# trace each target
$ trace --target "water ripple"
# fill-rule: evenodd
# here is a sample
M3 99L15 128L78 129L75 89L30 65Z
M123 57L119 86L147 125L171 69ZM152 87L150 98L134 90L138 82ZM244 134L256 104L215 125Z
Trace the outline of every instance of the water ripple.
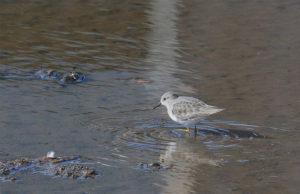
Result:
M183 127L173 123L152 119L143 119L134 122L129 119L123 118L126 123L122 125L127 126L130 121L136 125L132 127L118 127L117 129L105 127L105 125L89 124L89 128L100 130L103 132L113 134L114 137L109 146L106 143L107 149L111 150L111 156L115 162L134 164L141 162L159 162L169 169L173 164L186 165L196 165L205 164L220 167L229 161L222 158L232 157L229 151L236 149L242 149L244 141L248 142L254 139L271 139L256 132L258 129L262 131L261 127L255 125L241 124L231 121L224 121L220 120L214 121L205 121L197 126L197 132L195 137L194 131L187 133L177 130ZM99 118L95 117L92 122L103 122L104 120L99 121Z

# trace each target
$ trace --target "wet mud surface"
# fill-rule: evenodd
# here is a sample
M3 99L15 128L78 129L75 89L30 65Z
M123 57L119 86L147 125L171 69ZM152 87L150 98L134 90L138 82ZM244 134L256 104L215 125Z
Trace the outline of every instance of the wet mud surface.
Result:
M299 189L300 170L299 137L300 96L299 71L299 37L300 29L299 4L295 1L192 1L134 1L27 1L3 1L0 8L0 121L1 139L0 144L1 178L10 177L0 183L0 193L40 193L46 191L52 193L297 193ZM168 91L197 98L209 104L226 109L209 117L198 125L196 136L193 130L189 133L176 130L185 128L169 119L166 108L151 109L159 103L161 95ZM58 156L81 156L81 160L58 163L45 162L42 156L50 150L54 150ZM43 75L37 79L26 79L41 69L53 70L59 74L57 81L40 80ZM61 87L61 79L71 71L78 72L86 78L82 82ZM21 165L21 170L5 170L3 166L26 161L33 165L28 169ZM71 174L67 172L87 172L87 167L102 175L95 178L84 179L84 174ZM2 76L15 76L19 79L7 79ZM70 73L71 81L77 75ZM44 163L39 165L39 159Z
M89 168L89 167L72 163L72 162L80 160L80 156L63 156L57 157L53 156L46 156L38 158L33 159L27 158L29 157L24 157L3 163L4 162L0 162L0 174L2 182L9 181L15 182L20 180L17 178L11 176L17 176L17 172L25 171L29 174L33 174L40 173L51 176L56 177L77 179L80 178L94 178L102 175L94 169Z
M0 77L0 79L18 79L22 81L37 79L46 80L54 80L60 82L64 84L68 84L82 82L85 78L85 76L80 74L80 73L73 71L70 72L62 75L58 73L53 70L49 70L43 69L38 71L33 75L29 76L25 75L10 75L6 73L2 73L2 74Z

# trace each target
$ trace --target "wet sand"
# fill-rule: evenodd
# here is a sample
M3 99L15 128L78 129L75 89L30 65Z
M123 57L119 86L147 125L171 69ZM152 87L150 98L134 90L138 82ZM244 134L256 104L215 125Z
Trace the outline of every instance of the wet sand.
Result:
M241 193L297 193L299 174L298 133L300 92L298 59L299 47L299 4L293 1L212 2L184 1L102 2L90 0L86 2L78 1L66 2L4 1L0 9L1 41L0 52L1 93L0 126L2 137L0 144L0 161L7 161L26 156L32 158L43 156L52 149L59 155L80 155L84 161L95 167L104 175L95 179L85 179L75 180L22 172L14 174L22 181L14 183L1 182L0 193L40 193L46 190L51 193ZM226 109L199 124L197 137L175 130L182 127L169 119L165 107L152 111L163 93L170 90L199 98L205 102ZM87 76L85 82L74 84L63 84L58 81L27 79L42 68L52 69L63 74L75 70ZM167 169L156 172L140 169L137 164L159 162ZM140 84L130 81L134 78L152 81ZM16 75L19 79L5 79L9 75Z

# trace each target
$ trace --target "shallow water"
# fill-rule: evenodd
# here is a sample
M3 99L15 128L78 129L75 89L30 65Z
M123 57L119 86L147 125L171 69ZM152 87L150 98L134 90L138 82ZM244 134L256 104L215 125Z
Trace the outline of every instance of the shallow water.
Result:
M299 116L300 70L298 66L300 22L299 11L300 4L295 1L253 1L249 2L233 1L160 1L156 0L139 2L134 0L126 1L17 1L3 1L0 7L0 92L0 126L2 138L0 145L0 161L7 161L26 156L32 158L43 156L52 149L59 155L79 155L97 169L103 175L95 179L72 180L24 172L14 174L20 181L15 183L5 182L0 183L0 193L40 193L46 190L55 193L243 193L296 193L299 189ZM183 127L169 119L165 106L152 110L162 95L166 90L196 97L211 105L227 109L211 116L197 126L198 130L196 138L193 131L189 134L176 130ZM87 76L84 82L73 84L64 84L56 80L31 79L34 73L42 69L52 69L61 74L75 70ZM138 165L158 162L164 167L160 170L143 169ZM137 82L138 79L150 82Z

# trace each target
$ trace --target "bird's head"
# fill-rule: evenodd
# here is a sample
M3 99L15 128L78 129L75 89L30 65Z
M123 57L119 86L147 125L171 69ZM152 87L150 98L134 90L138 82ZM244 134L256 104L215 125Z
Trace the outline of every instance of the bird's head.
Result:
M178 95L171 92L166 92L166 93L162 95L161 99L159 104L152 109L154 109L162 105L167 106L167 104L169 104L171 100L178 98Z

